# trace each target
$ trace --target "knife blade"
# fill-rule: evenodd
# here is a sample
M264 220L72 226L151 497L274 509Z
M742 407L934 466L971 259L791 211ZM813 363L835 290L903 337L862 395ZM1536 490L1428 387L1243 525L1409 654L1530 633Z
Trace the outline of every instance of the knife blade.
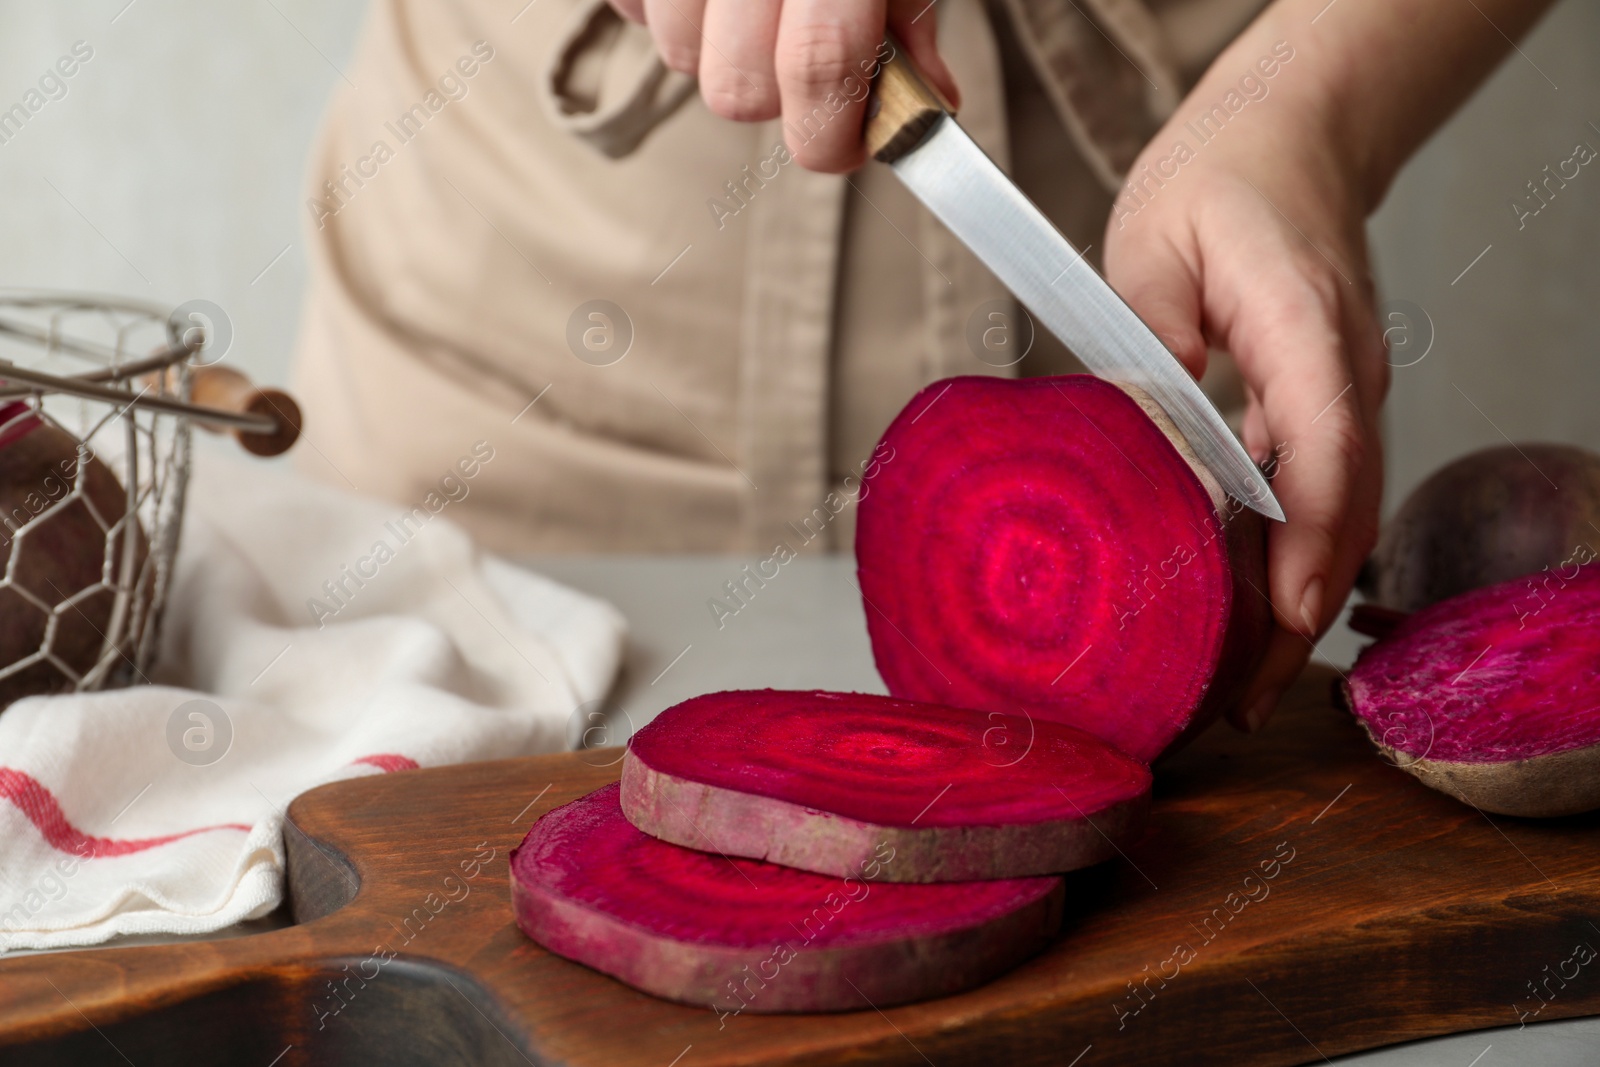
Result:
M1286 518L1267 481L1190 373L1066 238L962 129L939 96L921 79L897 42L891 41L892 53L880 69L865 129L868 151L892 167L900 181L1096 376L1140 386L1159 403L1224 490L1249 507L1279 522Z

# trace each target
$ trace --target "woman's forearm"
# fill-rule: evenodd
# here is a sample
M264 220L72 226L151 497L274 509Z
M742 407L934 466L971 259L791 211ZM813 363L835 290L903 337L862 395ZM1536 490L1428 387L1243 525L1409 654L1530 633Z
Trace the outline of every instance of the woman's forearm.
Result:
M1190 99L1204 98L1214 75L1218 92L1281 41L1294 49L1294 62L1285 65L1274 89L1291 99L1297 120L1312 123L1332 142L1333 155L1351 170L1347 176L1369 212L1376 208L1399 168L1432 132L1467 98L1550 6L1549 0L1327 0L1276 0L1229 48L1207 74Z

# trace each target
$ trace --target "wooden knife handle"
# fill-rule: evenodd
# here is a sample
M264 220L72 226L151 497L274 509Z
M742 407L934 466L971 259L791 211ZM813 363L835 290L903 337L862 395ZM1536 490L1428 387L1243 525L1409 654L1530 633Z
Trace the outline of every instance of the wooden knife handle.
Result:
M920 143L941 116L953 113L947 101L923 77L911 61L902 44L891 33L885 41L890 58L883 62L875 82L868 108L864 131L867 149L874 158L885 163L892 163Z
M235 429L231 431L245 450L259 456L275 456L287 451L297 441L303 423L299 406L289 394L276 388L258 388L243 372L219 364L195 368L191 373L191 399L193 403L232 412L264 415L275 419L278 428L269 434Z

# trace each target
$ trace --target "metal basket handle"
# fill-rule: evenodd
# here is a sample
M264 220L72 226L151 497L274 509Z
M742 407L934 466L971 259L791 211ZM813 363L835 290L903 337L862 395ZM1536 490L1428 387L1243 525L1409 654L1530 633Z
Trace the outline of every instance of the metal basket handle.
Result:
M0 359L0 381L23 384L24 388L0 387L0 399L40 392L56 392L118 405L185 417L215 432L231 431L247 451L264 456L280 455L296 442L303 424L298 404L283 390L257 388L241 371L217 365L197 367L190 370L191 402L151 392L171 366L193 354L194 349L181 343L171 345L144 359L75 376L56 376ZM111 384L141 377L147 377L146 384L136 392Z

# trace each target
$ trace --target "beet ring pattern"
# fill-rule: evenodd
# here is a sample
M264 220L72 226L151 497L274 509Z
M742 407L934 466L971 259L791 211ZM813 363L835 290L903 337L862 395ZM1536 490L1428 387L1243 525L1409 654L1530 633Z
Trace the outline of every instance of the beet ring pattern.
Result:
M1039 717L1083 728L1148 763L1221 710L1210 691L1241 639L1230 630L1251 630L1243 659L1259 653L1266 609L1240 594L1244 578L1261 570L1259 533L1243 552L1236 534L1252 525L1253 514L1229 502L1149 398L1091 376L1034 379L958 378L931 386L910 403L884 435L881 461L861 497L856 546L859 576L875 658L892 694L904 698Z

